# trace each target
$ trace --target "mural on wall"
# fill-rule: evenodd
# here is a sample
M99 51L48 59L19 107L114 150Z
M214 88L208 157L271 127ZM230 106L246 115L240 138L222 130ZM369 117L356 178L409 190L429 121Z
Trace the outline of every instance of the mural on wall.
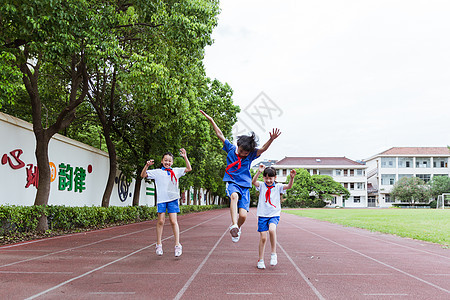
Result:
M120 201L125 202L128 196L131 197L132 195L133 194L129 193L129 188L131 184L132 183L128 181L125 175L121 172L119 176L115 178L115 183L118 184L118 194Z
M59 173L54 162L49 162L49 165L51 173L51 182L55 181L58 174L58 191L72 191L82 193L86 188L85 184L86 176L86 170L82 167L74 167L69 164L61 163L58 165L59 169ZM22 149L15 149L7 153L3 154L1 161L2 166L8 164L12 170L19 170L25 167L26 173L25 181L26 180L25 188L29 188L31 186L38 187L39 181L39 172L38 167L31 163L27 164L19 158L24 153ZM88 165L88 173L92 173L92 165Z

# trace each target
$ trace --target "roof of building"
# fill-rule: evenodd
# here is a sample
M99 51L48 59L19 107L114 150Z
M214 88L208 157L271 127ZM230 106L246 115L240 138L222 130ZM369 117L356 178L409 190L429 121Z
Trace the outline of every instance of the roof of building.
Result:
M261 164L265 166L265 167L269 167L276 163L278 161L276 160L265 160L261 161L253 165L252 168L258 168Z
M449 155L450 151L448 147L393 147L391 148L378 154L379 155Z
M276 163L275 166L280 165L286 165L307 166L305 165L312 166L321 166L334 165L332 166L341 165L355 165L362 166L365 164L358 162L354 161L345 157L285 157Z

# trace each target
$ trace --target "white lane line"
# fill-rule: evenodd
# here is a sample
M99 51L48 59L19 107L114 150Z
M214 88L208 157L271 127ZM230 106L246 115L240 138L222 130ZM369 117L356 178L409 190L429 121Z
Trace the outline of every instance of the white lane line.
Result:
M283 221L299 229L304 231L321 238L327 241L337 245L362 256L380 264L387 267L392 269L405 275L422 282L438 289L445 292L450 294L450 290L448 290L432 283L422 279L416 276L397 268L381 261L371 257L365 254L334 241L318 234L302 228L299 226L288 221Z
M149 245L130 253L129 254L110 262L106 264L91 270L80 275L72 278L61 283L41 292L26 298L26 300L33 299L34 299L47 293L65 285L76 280L84 277L88 275L104 268L115 263L125 259L131 256L149 248L155 245L157 243L153 243ZM207 220L180 232L181 233L187 232L188 231L210 221L222 216L223 214ZM163 239L161 240L164 241L173 237L173 235L170 236Z
M344 231L345 233L349 233L367 238L375 240L380 241L398 246L412 250L440 257L445 259L450 260L450 257L448 256L441 255L436 253L425 250L419 249L404 245L384 239L379 238L347 230L345 226L341 224L336 223L332 223L330 224L337 225L338 225L345 228L333 227L334 230ZM317 221L321 222L328 225L329 224L331 223L328 222L316 219L308 218ZM349 228L353 228L370 231L368 229L356 227L347 227ZM376 233L385 235L389 236L392 234L380 232L376 232ZM430 243L432 242L427 242L419 240L415 240L419 242ZM294 216L296 215L285 213L290 216ZM389 252L390 255L393 252ZM403 238L405 237L402 237L398 236L398 237ZM375 252L378 253L382 253L380 252Z
M180 291L177 294L174 299L175 300L180 299L193 281L204 265L225 235L227 232L228 234L228 227L217 241L213 247L204 259L191 276Z
M261 293L256 292L252 293L253 292L249 292L243 293L245 292L240 293L236 292L228 292L225 294L230 295L272 295L272 293L265 293L259 292Z
M106 228L87 231L77 233L67 234L62 235L53 237L44 238L36 240L29 241L17 243L12 245L0 246L0 251L4 249L12 248L40 242L69 237L80 235L92 234L104 231L111 230L115 228L115 226ZM130 224L120 225L123 227L131 226L135 225L150 222L155 220L149 220L147 221L139 222Z
M111 240L138 233L146 231L152 229L156 228L154 227L153 227L141 230L130 233L120 235L90 243L82 245L75 247L65 249L54 252L39 256L27 259L22 260L7 264L3 265L0 265L0 268L15 265L20 263L27 262L47 257L53 255L73 250L78 249L89 246L104 242L105 241Z
M303 279L313 291L319 299L324 300L326 300L314 286L301 270L296 264L293 260L281 245L278 241L277 243L277 246L281 249L288 259L292 264Z
M229 275L233 276L238 275L259 275L266 276L277 275L286 276L289 274L285 273L276 273L256 272L252 273L248 272L249 273L211 273L211 275Z

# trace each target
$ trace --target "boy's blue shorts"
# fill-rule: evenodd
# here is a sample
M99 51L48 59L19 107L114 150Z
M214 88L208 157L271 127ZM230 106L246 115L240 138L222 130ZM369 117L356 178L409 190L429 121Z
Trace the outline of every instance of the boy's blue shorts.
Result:
M269 230L269 224L271 223L275 223L273 224L278 225L280 218L280 216L270 217L260 217L259 215L258 220L258 232L264 232Z
M247 211L249 211L250 203L250 193L249 188L240 186L232 182L227 182L226 185L226 195L231 198L231 194L235 193L234 192L238 193L239 197L238 204L238 208L242 208L246 210Z
M179 213L180 211L178 200L178 199L168 202L160 203L157 204L157 212L160 213L165 213L167 209L168 214L169 213Z

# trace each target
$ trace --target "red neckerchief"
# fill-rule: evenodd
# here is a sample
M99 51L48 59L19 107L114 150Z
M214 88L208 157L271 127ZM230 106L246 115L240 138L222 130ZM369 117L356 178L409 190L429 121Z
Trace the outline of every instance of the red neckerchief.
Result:
M242 160L240 156L236 154L237 158L237 160L229 165L227 167L225 171L233 180L233 176L230 173L234 172L240 169L241 167L241 160ZM238 165L238 166L234 171L228 172L229 169L236 165L237 163Z
M173 178L175 178L175 182L177 182L177 179L174 172L171 168L167 168L163 167L162 168L163 171L167 171L167 174L170 175L171 175L171 180L173 183Z
M276 206L271 203L270 199L271 189L275 187L275 184L270 185L272 186L267 186L267 184L263 183L266 185L267 189L265 196L266 200L265 202L267 203L267 202L271 205L276 208Z

